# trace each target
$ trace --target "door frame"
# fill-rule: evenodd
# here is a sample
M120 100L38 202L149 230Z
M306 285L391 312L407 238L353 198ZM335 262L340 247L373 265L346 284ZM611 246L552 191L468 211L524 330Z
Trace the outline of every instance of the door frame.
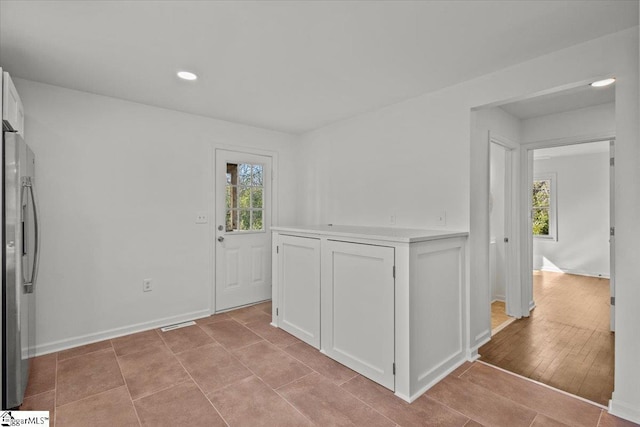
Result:
M578 136L522 143L520 156L521 178L519 190L520 194L519 199L522 210L520 231L521 241L520 247L521 257L521 310L528 317L530 312L535 308L535 302L533 298L533 236L531 232L531 196L533 177L533 153L534 149L550 148L594 142L611 141L615 142L616 136L614 131ZM611 215L615 209L615 191L610 191L609 198ZM613 255L615 251L615 242L612 238L610 245L610 263L613 267ZM614 307L611 307L611 321L613 327L615 319ZM614 283L614 270L610 267L610 283ZM614 287L611 287L612 297L615 297ZM610 217L610 224L614 221L614 217ZM614 172L611 171L611 178Z
M279 225L278 186L279 175L278 162L278 152L252 147L215 143L211 145L210 162L210 175L208 180L209 196L209 254L210 266L209 270L210 280L210 305L209 310L210 314L216 314L216 288L217 248L216 241L217 237L216 222L218 218L216 218L217 210L216 193L217 183L216 179L217 173L216 161L218 151L222 150L227 151L231 151L242 154L259 155L271 158L271 224L266 232L271 233L270 227ZM270 262L267 269L271 270L271 263Z
M519 177L518 170L520 145L506 138L489 131L489 151L493 143L505 149L505 201L504 205L505 235L509 240L509 244L505 246L505 310L507 315L518 318L522 317L524 313L520 309L519 301L522 288L519 271L519 254L520 250L518 230L518 202L517 194ZM491 283L488 290L491 292Z

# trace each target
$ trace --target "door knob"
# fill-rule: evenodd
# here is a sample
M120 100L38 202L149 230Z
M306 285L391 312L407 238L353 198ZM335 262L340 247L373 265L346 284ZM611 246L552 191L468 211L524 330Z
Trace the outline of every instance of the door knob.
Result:
M218 242L222 242L224 241L224 237L222 236L220 236L217 238Z

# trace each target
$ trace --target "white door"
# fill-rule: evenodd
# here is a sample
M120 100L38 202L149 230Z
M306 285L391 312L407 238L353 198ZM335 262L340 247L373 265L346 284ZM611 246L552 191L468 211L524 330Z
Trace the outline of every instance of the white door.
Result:
M321 301L321 348L330 357L391 390L395 390L394 371L395 352L394 343L394 298L395 294L394 263L395 253L394 248L334 241L328 240L322 251Z
M271 299L271 173L272 157L218 149L216 153L216 215L216 260L215 275L216 281L215 310L219 311Z

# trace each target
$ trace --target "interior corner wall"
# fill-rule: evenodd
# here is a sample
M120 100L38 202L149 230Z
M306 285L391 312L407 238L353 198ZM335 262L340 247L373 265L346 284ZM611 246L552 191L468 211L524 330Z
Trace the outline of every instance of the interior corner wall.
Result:
M625 299L617 307L616 317L618 328L616 335L616 378L613 411L640 422L640 413L623 408L640 408L640 367L637 363L640 346L635 329L640 322L640 287L635 285L640 272L640 222L640 200L637 195L637 184L640 180L640 151L638 147L638 86L639 44L638 27L630 29L552 53L497 72L322 128L302 135L297 158L306 160L299 163L298 208L300 222L325 222L382 225L388 226L390 213L396 213L397 225L427 228L437 227L432 212L446 210L447 221L443 228L469 230L468 291L471 317L469 323L470 347L476 346L482 338L488 316L489 280L487 249L489 245L488 190L489 163L486 136L476 132L471 109L517 99L612 74L616 75L616 130L620 160L616 170L617 225L621 236L616 242L616 265L618 292Z
M211 309L214 260L213 231L214 147L220 144L230 147L252 147L277 153L279 161L279 221L288 223L294 220L294 200L287 196L294 192L293 157L295 137L284 134L19 79L14 79L26 111L25 139L36 154L36 181L40 203L42 246L37 299L38 313L36 331L38 354L210 314ZM195 224L195 213L209 212L209 224ZM146 278L153 278L153 291L142 293L142 281Z
M533 239L534 269L608 278L610 269L609 242L609 152L555 157L543 160L534 160L534 174L550 172L555 173L557 194L555 199L557 204L557 240Z

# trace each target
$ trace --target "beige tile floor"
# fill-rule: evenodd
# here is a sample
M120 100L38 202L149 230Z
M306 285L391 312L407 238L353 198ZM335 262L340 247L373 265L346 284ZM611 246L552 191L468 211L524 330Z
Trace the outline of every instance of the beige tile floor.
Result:
M49 410L56 426L306 426L506 426L576 426L605 427L634 425L609 415L601 408L480 363L466 363L410 405L394 396L391 392L330 359L283 331L270 326L270 303L262 304L199 320L196 325L164 333L153 330L39 357L35 360L23 409Z

